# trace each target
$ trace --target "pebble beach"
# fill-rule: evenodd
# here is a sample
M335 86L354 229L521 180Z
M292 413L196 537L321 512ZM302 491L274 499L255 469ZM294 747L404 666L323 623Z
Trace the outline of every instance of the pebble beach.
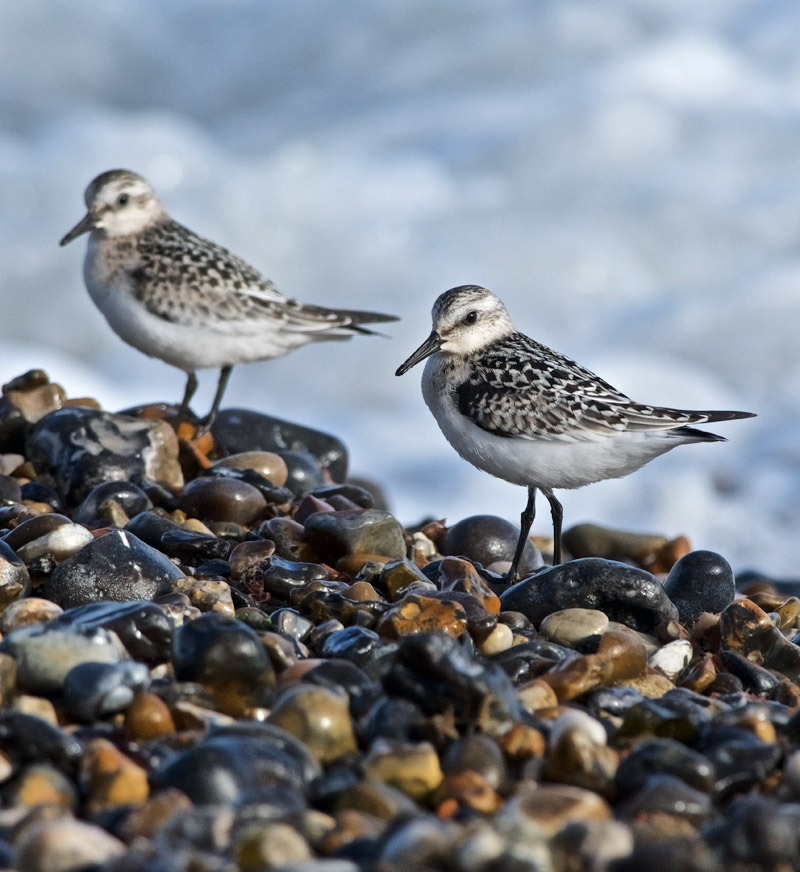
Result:
M0 422L0 867L23 872L217 870L320 872L492 872L719 872L788 871L800 864L800 584L752 573L736 577L724 555L691 547L692 530L677 538L608 529L600 518L564 530L568 561L550 567L549 540L533 539L523 559L522 580L510 587L502 579L518 538L515 525L479 510L455 524L432 517L410 527L385 507L379 469L367 481L348 479L348 448L338 437L243 408L223 408L210 433L196 439L191 424L173 425L175 408L158 404L111 412L90 398L73 397L44 371L32 369L3 385Z

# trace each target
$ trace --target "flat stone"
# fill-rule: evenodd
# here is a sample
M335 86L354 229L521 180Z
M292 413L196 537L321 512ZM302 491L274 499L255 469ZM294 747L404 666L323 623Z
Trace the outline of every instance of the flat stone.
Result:
M657 578L646 571L620 563L596 558L584 558L549 568L507 589L501 596L502 609L522 612L537 626L549 614L557 610L576 607L596 609L605 613L610 620L620 622L633 629L647 632L678 618L678 611L669 599Z

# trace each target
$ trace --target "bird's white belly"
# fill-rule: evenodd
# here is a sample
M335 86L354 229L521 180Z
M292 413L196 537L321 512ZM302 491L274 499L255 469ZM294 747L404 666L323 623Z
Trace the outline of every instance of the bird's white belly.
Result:
M554 489L572 489L605 479L624 476L636 470L657 456L680 444L682 439L671 436L669 432L644 434L628 432L594 441L584 441L554 438L502 437L484 430L458 411L454 399L445 386L443 373L435 359L430 358L423 379L423 396L447 440L462 457L480 469L502 479L518 485Z
M211 319L207 325L182 323L166 320L152 313L135 297L133 284L123 270L107 277L97 274L88 252L85 267L85 282L90 295L116 334L126 342L142 352L188 372L205 368L217 368L279 357L308 341L306 336L281 330L278 322L267 318L258 322L219 322L216 326Z

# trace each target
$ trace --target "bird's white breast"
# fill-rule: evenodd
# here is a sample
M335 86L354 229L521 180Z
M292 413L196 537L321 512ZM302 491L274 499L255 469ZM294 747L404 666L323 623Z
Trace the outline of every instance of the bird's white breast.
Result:
M622 432L600 440L586 441L563 436L503 437L482 429L459 411L454 390L463 381L465 364L450 360L439 352L428 359L422 378L422 388L425 401L449 443L465 459L480 469L514 484L555 489L572 489L602 480L627 475L684 441L671 431L640 432Z

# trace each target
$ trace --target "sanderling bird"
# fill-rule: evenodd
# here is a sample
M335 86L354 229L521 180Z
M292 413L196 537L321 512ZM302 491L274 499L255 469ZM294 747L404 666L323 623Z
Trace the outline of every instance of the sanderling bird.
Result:
M590 371L518 331L501 300L486 288L470 285L450 289L439 296L432 309L433 330L428 338L395 372L399 376L424 359L428 359L422 378L423 397L447 440L462 457L480 469L505 480L528 488L528 502L521 516L521 533L507 578L513 582L535 514L535 492L540 489L550 504L554 533L554 565L561 562L562 507L554 495L554 489L569 489L629 474L661 454L685 443L726 441L721 437L686 425L750 417L753 413L734 411L692 411L638 404Z
M90 233L83 274L90 295L115 332L130 345L187 372L186 388L178 418L183 419L198 385L196 369L221 368L213 406L202 424L207 431L218 411L233 365L276 358L313 341L349 339L354 334L373 334L363 324L398 320L393 316L370 312L331 309L302 303L287 297L253 267L221 246L199 236L169 217L153 189L143 177L127 170L112 170L97 176L85 190L86 216L59 241L62 247L84 233Z

